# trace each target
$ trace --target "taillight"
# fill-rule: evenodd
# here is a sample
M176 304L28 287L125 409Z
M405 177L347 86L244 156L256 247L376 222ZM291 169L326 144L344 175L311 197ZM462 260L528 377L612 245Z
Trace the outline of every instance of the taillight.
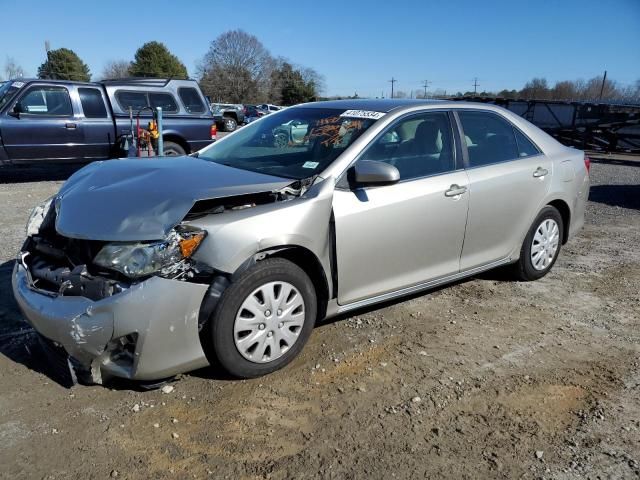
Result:
M218 139L217 138L217 126L215 123L211 125L210 130L210 135L212 140Z
M591 160L585 153L584 158L584 162L587 172L590 173Z

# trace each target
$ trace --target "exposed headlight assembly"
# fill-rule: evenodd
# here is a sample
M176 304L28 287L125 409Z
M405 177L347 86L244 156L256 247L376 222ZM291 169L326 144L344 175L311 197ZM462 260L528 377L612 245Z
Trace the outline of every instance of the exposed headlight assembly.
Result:
M148 243L109 243L102 248L94 259L94 264L119 272L130 278L140 278L167 269L192 256L206 235L205 231L184 226L180 226L170 232L165 241Z
M55 196L52 196L44 202L33 209L28 220L26 227L26 236L33 236L38 235L41 226L44 220L48 214L51 207L53 203Z

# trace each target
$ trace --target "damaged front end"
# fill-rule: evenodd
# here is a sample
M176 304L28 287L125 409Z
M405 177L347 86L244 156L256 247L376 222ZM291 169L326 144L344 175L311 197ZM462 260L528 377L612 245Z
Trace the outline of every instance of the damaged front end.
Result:
M101 383L110 376L142 380L155 380L209 364L198 341L198 312L211 276L210 269L190 259L206 233L187 226L174 228L164 241L127 243L75 239L60 235L55 228L56 209L51 208L36 222L29 220L29 234L17 262L13 277L14 295L27 320L44 337L67 352L76 377L88 383Z
M16 263L13 278L14 296L27 321L44 337L68 353L79 379L101 384L110 377L155 381L209 365L200 333L217 300L240 265L265 247L298 243L315 252L325 251L326 238L311 213L316 176L296 181L238 170L200 160L167 158L160 160L97 162L81 170L71 177L56 196L35 209L28 223L26 240ZM304 220L286 228L286 218L292 214ZM288 229L293 226L309 232L310 238ZM325 201L323 211L331 206Z

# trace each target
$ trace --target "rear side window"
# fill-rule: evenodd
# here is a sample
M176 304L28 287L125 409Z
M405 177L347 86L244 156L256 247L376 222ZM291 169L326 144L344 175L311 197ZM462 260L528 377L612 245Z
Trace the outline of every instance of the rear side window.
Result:
M514 133L514 129L509 122L495 114L484 112L461 111L458 113L463 129L471 167L477 167L502 162L519 158L519 152Z
M163 113L176 113L178 109L176 102L172 95L165 93L149 93L149 98L150 106L154 109L158 107L162 107Z
M100 90L93 88L78 88L79 95L83 111L86 118L108 118L106 107Z
M139 110L148 106L146 94L141 92L121 91L117 91L116 96L118 102L123 110L128 110L130 106L134 111Z
M179 88L178 92L181 100L186 110L190 113L205 113L205 106L202 101L198 92L195 88L184 88Z
M23 113L38 115L73 116L73 113L70 98L67 89L63 87L45 86L31 88L18 102Z
M536 155L540 153L539 149L520 131L514 127L515 136L519 152L519 156L522 158Z

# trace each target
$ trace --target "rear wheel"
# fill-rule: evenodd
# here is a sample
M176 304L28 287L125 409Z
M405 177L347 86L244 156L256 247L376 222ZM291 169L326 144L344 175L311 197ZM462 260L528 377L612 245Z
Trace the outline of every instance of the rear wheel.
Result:
M270 373L283 367L296 357L310 336L316 319L317 301L313 284L304 271L292 262L284 259L275 258L261 261L241 275L224 293L208 325L213 354L220 366L233 376L243 378L252 378Z
M561 216L557 209L551 206L546 206L539 214L533 223L522 245L519 260L514 266L515 276L521 281L529 281L541 278L549 272L555 263L560 251L564 228Z
M237 122L234 118L226 116L223 119L223 123L225 131L228 132L233 132L237 127Z
M181 156L186 155L184 148L180 145L176 143L169 141L164 141L163 144L164 156Z

